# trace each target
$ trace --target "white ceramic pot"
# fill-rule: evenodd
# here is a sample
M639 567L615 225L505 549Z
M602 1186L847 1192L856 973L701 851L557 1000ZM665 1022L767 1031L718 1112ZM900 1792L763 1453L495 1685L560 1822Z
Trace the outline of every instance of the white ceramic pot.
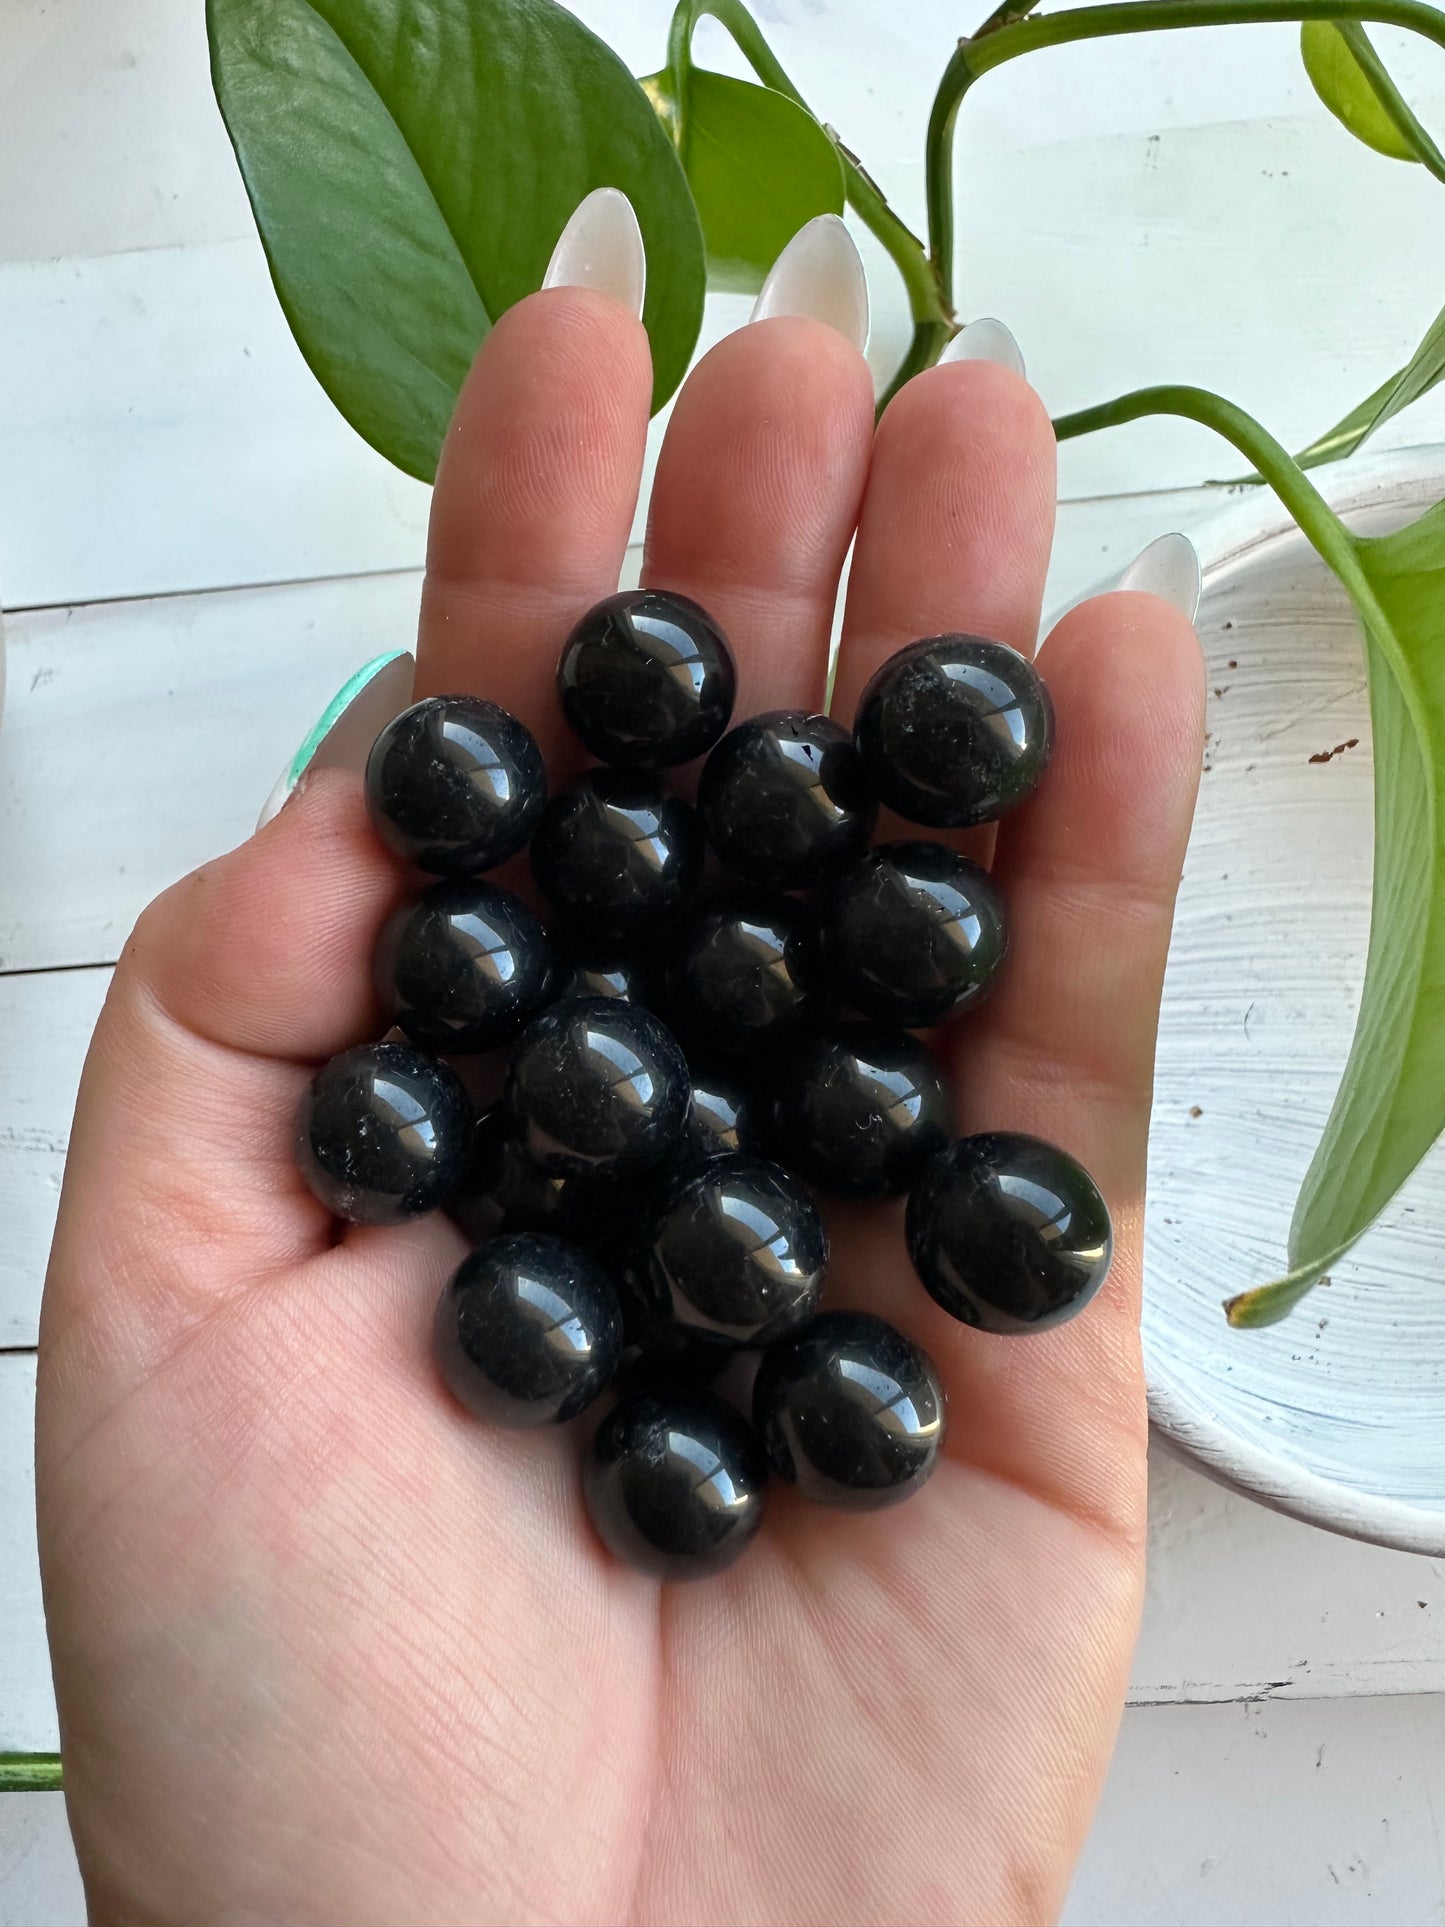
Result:
M1198 623L1208 662L1210 731L1197 820L1186 864L1165 992L1151 1145L1144 1338L1152 1422L1170 1443L1218 1479L1301 1519L1386 1545L1445 1556L1445 1154L1437 1147L1378 1225L1285 1322L1261 1331L1231 1331L1220 1301L1283 1270L1292 1203L1326 1118L1351 1041L1369 929L1373 772L1360 638L1346 597L1267 490L1253 490L1196 532L1205 585ZM1354 529L1383 533L1445 496L1445 447L1372 456L1315 473L1322 490Z

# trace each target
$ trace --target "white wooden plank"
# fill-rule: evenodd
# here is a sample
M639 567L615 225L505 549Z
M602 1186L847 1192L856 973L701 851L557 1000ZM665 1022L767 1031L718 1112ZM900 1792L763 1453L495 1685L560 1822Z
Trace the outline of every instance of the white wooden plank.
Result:
M295 348L268 279L258 241L250 238L210 245L0 267L0 441L0 595L11 608L416 565L422 556L429 490L402 475L369 448L332 407Z
M1286 441L1306 440L1404 359L1439 306L1431 265L1445 239L1445 196L1428 176L1369 155L1320 113L1273 121L1124 133L1031 145L981 144L961 171L959 300L964 313L997 312L1016 330L1043 396L1057 410L1098 400L1148 379L1201 380L1255 409ZM320 393L286 330L254 238L0 264L0 437L0 593L11 606L53 604L410 566L420 559L427 494L370 452ZM1225 447L1186 424L1154 423L1069 445L1063 452L1062 491L1070 497L1186 485L1239 466ZM875 364L888 367L908 332L896 279L870 248L876 293ZM1395 442L1445 434L1445 399L1431 397L1388 431ZM705 342L743 320L748 304L732 296L710 301ZM923 186L915 157L893 169L901 208L914 214Z
M0 1035L5 1041L4 1101L0 1111L0 1223L5 1229L0 1245L0 1349L36 1343L40 1293L57 1207L75 1095L83 1060L110 974L102 969L0 976Z
M9 1794L0 1799L0 1927L88 1927L85 1900L67 1820L63 1794Z
M0 261L40 260L205 242L247 234L251 227L248 203L209 89L203 7L181 0L5 0L0 24Z
M245 199L209 90L202 9L180 0L9 0L0 15L0 260L44 259L231 239L249 226ZM965 162L990 149L1314 110L1291 25L1159 35L1081 46L1029 58L991 75L977 89L959 125L959 150ZM766 32L782 61L822 116L834 123L880 174L917 155L933 89L956 39L988 12L987 0L914 0L910 7L881 10L867 0L772 0L763 11ZM578 0L575 10L640 74L661 66L673 0ZM1414 35L1376 29L1377 44L1428 121L1445 99L1445 79L1437 52ZM723 30L706 21L695 43L704 62L744 72Z
M32 1353L0 1353L0 1750L53 1751L58 1745L58 1727L45 1634L36 1543L34 1483L34 1434L35 1359Z
M1112 1770L1064 1912L1065 1927L1370 1927L1440 1927L1445 1921L1445 1872L1438 1816L1445 1812L1445 1699L1417 1697L1374 1701L1131 1709L1126 1715Z
M1369 1546L1285 1518L1207 1480L1156 1445L1150 1463L1148 1588L1140 1641L1131 1672L1130 1699L1135 1703L1299 1698L1445 1692L1445 1563Z
M178 875L249 834L269 788L335 690L370 655L413 639L418 588L414 575L387 575L326 584L45 612L9 619L10 689L0 769L0 967L15 970L112 961L141 907Z

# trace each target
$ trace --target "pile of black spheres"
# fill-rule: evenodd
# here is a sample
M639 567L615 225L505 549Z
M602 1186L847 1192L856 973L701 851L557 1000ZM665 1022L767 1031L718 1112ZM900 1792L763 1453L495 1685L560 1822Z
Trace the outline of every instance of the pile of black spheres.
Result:
M954 1318L992 1333L1037 1332L1071 1317L1098 1290L1110 1262L1110 1217L1081 1165L1041 1140L1001 1132L953 1140L948 1075L918 1030L943 1023L985 996L1009 949L1006 910L987 871L936 839L872 840L880 803L913 824L951 829L994 821L1030 794L1050 753L1051 703L1030 663L1003 644L967 634L931 637L893 655L867 685L854 731L802 710L764 713L731 728L736 673L724 635L703 609L680 595L644 590L610 596L579 621L562 648L557 685L566 722L599 762L549 795L542 757L528 729L497 705L465 695L419 701L382 730L365 771L368 810L396 855L436 879L392 916L376 952L376 980L395 1038L344 1052L315 1075L298 1119L297 1156L308 1185L337 1217L385 1225L445 1207L475 1246L447 1287L436 1318L435 1351L447 1385L464 1408L492 1422L522 1427L571 1419L616 1386L585 1451L584 1494L596 1531L621 1560L668 1578L698 1577L731 1564L759 1529L770 1475L820 1504L864 1510L900 1501L928 1479L945 1437L945 1396L931 1359L881 1318L821 1309L829 1242L815 1193L875 1201L907 1196L906 1247L925 1288ZM490 875L526 848L545 917ZM749 1354L755 1363L750 1420L723 1394ZM666 772L705 756L693 803L668 785ZM494 1052L496 1097L478 1113L478 1054Z

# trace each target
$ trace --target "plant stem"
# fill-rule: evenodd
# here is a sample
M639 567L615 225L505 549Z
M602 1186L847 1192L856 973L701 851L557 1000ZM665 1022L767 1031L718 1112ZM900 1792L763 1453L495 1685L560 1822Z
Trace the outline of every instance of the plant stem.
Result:
M958 111L968 90L985 72L1034 50L1102 37L1216 25L1294 22L1315 19L1374 22L1413 30L1445 49L1445 15L1423 0L1112 0L1111 4L1085 6L1057 15L1024 18L998 27L982 38L962 39L945 71L931 110L926 140L926 181L931 261L940 288L953 289L954 219L952 184L952 145Z
M1359 22L1347 21L1338 24L1337 31L1346 44L1380 104L1395 126L1414 150L1415 158L1438 180L1445 182L1445 158L1396 85Z
M1136 390L1110 401L1056 419L1056 438L1062 440L1155 415L1174 415L1208 426L1234 445L1271 486L1308 540L1343 584L1404 685L1409 681L1394 633L1359 562L1353 537L1285 447L1240 407L1209 391L1186 385L1159 385Z
M877 237L896 265L907 291L915 332L914 350L925 330L938 336L933 359L956 328L948 287L936 277L925 243L897 216L878 187L837 135L829 129L843 164L847 200L865 226ZM812 110L777 59L753 17L739 0L681 0L670 23L667 61L675 99L684 101L692 38L697 24L703 17L714 17L729 33L760 81L812 114Z
M47 1791L59 1790L62 1784L61 1761L59 1754L0 1752L0 1792Z

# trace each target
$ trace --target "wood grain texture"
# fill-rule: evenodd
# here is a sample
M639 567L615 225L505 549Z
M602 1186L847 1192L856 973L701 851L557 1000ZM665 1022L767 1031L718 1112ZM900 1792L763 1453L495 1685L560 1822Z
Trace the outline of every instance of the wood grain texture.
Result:
M42 1611L35 1525L34 1470L35 1360L33 1354L0 1352L0 1630L0 1750L54 1751L59 1742Z
M1112 1771L1063 1916L1064 1927L1374 1927L1441 1927L1445 1920L1445 1877L1437 1818L1445 1809L1445 1751L1439 1744L1445 1708L1440 1696L1386 1700L1132 1709L1126 1715Z
M0 976L0 1031L5 1053L4 1103L0 1108L0 1285L0 1350L36 1343L40 1291L58 1203L74 1099L86 1048L109 981L109 969Z

